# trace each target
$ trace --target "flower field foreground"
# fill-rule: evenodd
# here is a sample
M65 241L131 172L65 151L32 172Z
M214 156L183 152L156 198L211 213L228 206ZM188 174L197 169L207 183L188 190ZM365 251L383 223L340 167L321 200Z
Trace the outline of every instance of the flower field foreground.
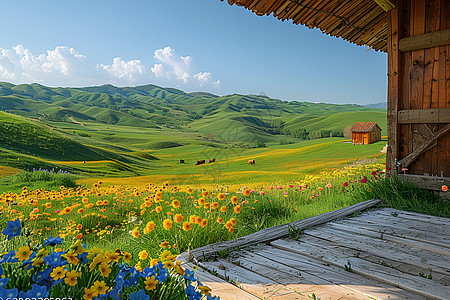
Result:
M175 270L177 264L167 258L190 249L225 240L233 239L269 227L302 219L354 204L363 200L353 197L355 191L367 188L367 182L376 180L384 174L384 166L380 164L351 166L339 170L335 169L289 182L277 182L256 187L245 184L238 191L229 192L225 187L212 190L194 190L188 187L173 187L166 183L159 187L151 184L140 186L105 186L100 181L89 187L66 188L62 186L57 190L50 191L43 189L29 190L25 186L20 193L3 193L0 197L0 225L6 236L19 235L16 239L4 241L1 246L4 257L22 257L24 261L34 260L33 253L37 256L45 239L60 239L60 248L45 249L49 254L66 261L78 261L77 268L64 267L72 282L82 282L77 286L90 289L94 283L76 279L81 267L78 262L86 262L79 255L94 251L90 258L94 259L98 253L115 259L97 261L95 268L108 279L108 271L115 276L121 272L118 260L127 261L136 270L148 270L156 266L155 281L162 264L166 270ZM68 249L73 249L73 245L89 245L90 251L72 256ZM114 289L105 278L105 289ZM25 274L29 264L20 269ZM28 283L28 288L33 288L30 279ZM93 261L89 261L89 267L83 266L89 270ZM153 281L146 281L149 287ZM10 282L9 289L15 287Z
M176 256L169 251L165 251L160 255L160 259L155 259L145 265L139 264L133 268L127 265L131 258L131 254L117 249L113 252L107 251L94 247L86 251L86 246L79 239L65 251L58 247L63 244L63 239L59 237L49 237L41 244L28 241L27 245L3 254L0 263L0 298L5 299L17 298L32 299L56 298L89 300L94 299L128 299L133 300L168 299L220 299L211 295L211 289L197 281L194 276L194 272L183 268L180 261L175 262ZM8 240L21 235L22 230L20 220L8 221L2 233L7 236Z

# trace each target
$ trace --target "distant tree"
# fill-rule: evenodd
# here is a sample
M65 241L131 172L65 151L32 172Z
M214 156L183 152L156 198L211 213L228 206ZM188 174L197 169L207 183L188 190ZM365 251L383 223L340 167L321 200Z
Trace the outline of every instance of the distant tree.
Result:
M343 136L348 139L350 139L352 136L351 129L350 131L351 127L349 126L348 126L344 128L343 131Z

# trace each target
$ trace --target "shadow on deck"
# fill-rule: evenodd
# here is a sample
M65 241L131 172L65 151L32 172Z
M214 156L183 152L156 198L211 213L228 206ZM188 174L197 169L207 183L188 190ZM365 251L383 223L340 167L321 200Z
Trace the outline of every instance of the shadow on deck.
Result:
M188 267L195 263L205 269L213 272L216 276L200 269L196 272L200 280L213 289L213 293L224 299L308 299L313 293L321 299L450 299L450 219L396 210L387 208L363 212L352 217L342 218L377 204L378 200L371 200L344 209L296 222L291 223L290 227L297 227L298 236L290 237L288 224L267 229L237 240L210 245L180 255ZM217 256L216 251L228 249L229 254L225 258ZM217 276L236 283L231 284Z

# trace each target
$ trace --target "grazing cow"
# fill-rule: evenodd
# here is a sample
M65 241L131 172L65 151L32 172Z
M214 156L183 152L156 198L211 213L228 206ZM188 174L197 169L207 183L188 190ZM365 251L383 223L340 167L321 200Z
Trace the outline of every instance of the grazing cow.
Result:
M248 160L248 164L250 165L254 165L255 164L255 160L254 159L252 160Z
M197 161L198 162L194 165L198 166L197 165L205 164L205 160L201 160Z
M180 160L180 164L184 164L185 162L185 160L181 159Z
M209 163L211 163L215 162L215 158L211 159L210 158Z

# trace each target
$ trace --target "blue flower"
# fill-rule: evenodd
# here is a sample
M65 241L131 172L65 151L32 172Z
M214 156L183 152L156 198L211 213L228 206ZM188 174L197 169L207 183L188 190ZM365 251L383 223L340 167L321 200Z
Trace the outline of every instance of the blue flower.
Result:
M108 296L112 297L115 300L120 300L122 299L121 294L122 296L122 290L124 283L124 279L123 277L119 277L118 279L119 274L125 274L123 273L119 273L116 277L116 284L114 288L108 293Z
M149 295L146 295L144 290L140 290L139 292L133 293L129 295L129 299L132 300L148 300L150 299Z
M21 266L19 267L24 268L27 270L30 270L32 267L32 262L33 264L32 260L36 257L36 252L33 252L28 260L23 261Z
M159 283L163 283L167 278L169 275L168 269L164 268L159 271L159 275L154 278L157 279L158 279Z
M145 277L150 277L154 275L156 275L156 271L154 267L151 268L147 267L143 270L143 272L142 276Z
M53 279L50 277L51 271L52 273L52 268L46 268L45 270L41 271L40 271L36 274L32 276L33 281L37 283L38 284L42 284L42 282L49 282Z
M82 264L86 264L88 263L88 259L87 258L88 252L83 252L83 253L78 255L77 257L81 262L82 260Z
M52 252L52 254L47 256L43 258L43 262L52 267L59 265L60 265L61 261L61 257L62 253L61 252L57 253L56 252Z
M15 251L13 250L12 249L9 253L5 254L1 260L0 259L0 264L7 263L13 263L18 262L18 260L15 256Z
M63 282L64 279L60 279L52 282L52 287L59 284Z
M59 237L53 238L55 237L50 237L44 241L44 245L46 246L50 245L53 246L57 244L61 245L63 243L63 239Z
M202 296L202 294L200 292L196 291L195 290L194 286L190 285L186 288L185 293L189 298L191 300L200 300Z
M16 219L16 220L7 222L7 226L3 231L2 233L8 237L8 240L11 240L13 237L22 235L21 234L21 226L20 219Z
M36 284L33 284L31 289L26 293L22 291L19 294L19 298L45 298L49 296L49 293L46 287L44 286L40 286Z
M186 269L185 272L184 278L194 282L197 281L194 276L195 272L188 269Z
M0 278L0 287L3 287L8 283L9 279L10 278L6 277L4 278Z
M0 287L0 298L4 299L11 298L16 298L18 295L18 290L17 288L11 289L7 289Z
M216 296L214 297L210 295L207 295L207 300L220 300L220 297Z

